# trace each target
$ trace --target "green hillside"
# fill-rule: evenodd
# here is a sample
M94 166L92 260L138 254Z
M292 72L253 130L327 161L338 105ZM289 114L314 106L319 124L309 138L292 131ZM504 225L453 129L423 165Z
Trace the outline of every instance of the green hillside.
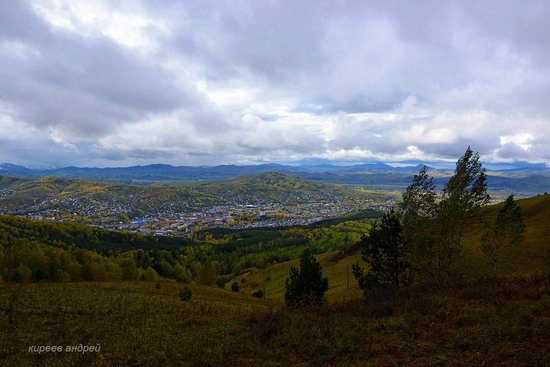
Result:
M506 252L503 257L501 275L509 276L518 275L530 275L550 270L550 195L543 195L527 199L518 200L518 204L523 210L525 216L526 232L523 244ZM351 273L351 265L361 261L361 252L357 249L351 249L349 254L341 254L337 251L324 253L317 256L329 281L328 299L333 301L348 297L356 297L360 295L355 279ZM264 270L256 269L247 269L235 279L241 286L242 291L249 294L264 285L268 296L277 299L282 299L285 289L284 285L291 265L297 265L297 259L268 267ZM465 267L465 273L468 278L484 277L490 274L490 268L485 257L480 248L480 241L482 234L482 225L478 225L465 241L464 247ZM483 219L492 220L500 208L500 204L483 208Z
M74 212L83 214L92 213L108 214L124 212L138 211L153 212L162 209L169 209L184 211L195 208L220 204L224 201L206 194L197 192L186 186L171 187L167 186L142 186L100 182L52 177L47 177L33 180L21 179L0 176L0 211L22 212L27 211L59 210L63 212Z
M526 231L524 235L524 241L521 245L506 251L503 255L501 267L502 275L526 275L538 272L550 270L550 195L542 195L516 201L522 209L525 217ZM473 277L489 274L489 267L479 245L483 231L483 227L480 223L465 241L465 259L468 272ZM502 205L498 204L484 208L483 215L483 221L493 221Z
M274 202L283 204L300 203L305 203L319 201L333 202L341 199L351 194L352 190L346 190L339 186L314 183L292 176L275 172L268 172L259 175L244 177L223 181L219 181L201 184L194 187L197 191L221 198L229 202L241 204Z

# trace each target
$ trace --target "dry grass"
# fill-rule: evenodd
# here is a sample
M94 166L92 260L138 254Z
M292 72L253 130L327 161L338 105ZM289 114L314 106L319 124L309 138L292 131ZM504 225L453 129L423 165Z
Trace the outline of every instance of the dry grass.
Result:
M550 277L478 282L438 289L415 289L401 295L393 302L367 303L362 300L338 302L316 309L289 310L278 304L269 306L264 301L210 287L190 286L194 294L191 302L182 302L176 296L182 285L165 281L159 290L151 283L79 283L57 284L5 285L0 289L0 360L7 366L139 366L218 366L222 365L237 366L355 366L447 365L476 366L542 366L550 364ZM80 345L101 345L101 353L29 353L29 345Z

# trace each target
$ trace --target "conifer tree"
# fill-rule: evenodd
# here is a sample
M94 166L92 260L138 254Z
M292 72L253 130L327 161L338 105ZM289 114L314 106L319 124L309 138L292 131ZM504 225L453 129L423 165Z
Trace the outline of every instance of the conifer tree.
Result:
M353 273L358 281L360 287L365 294L370 290L380 286L389 286L393 288L398 288L409 284L410 266L409 251L402 235L402 229L399 216L392 210L384 215L379 225L373 226L369 232L369 236L364 236L362 240L362 259L368 264L368 268L367 272L356 263L353 267Z
M328 288L328 280L323 274L321 265L313 255L310 250L306 249L302 254L300 258L300 270L292 266L285 284L286 285L285 300L286 304L290 307L296 307L312 305L322 305L325 301L325 293Z

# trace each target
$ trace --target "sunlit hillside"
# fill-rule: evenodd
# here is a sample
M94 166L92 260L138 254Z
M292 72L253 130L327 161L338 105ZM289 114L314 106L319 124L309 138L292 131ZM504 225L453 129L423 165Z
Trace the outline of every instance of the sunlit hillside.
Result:
M526 231L523 243L517 247L505 252L503 258L501 275L507 276L518 275L530 275L550 270L550 195L543 195L517 201L525 214ZM337 301L347 297L357 297L360 293L357 288L357 284L351 272L351 267L354 263L361 262L361 256L359 248L355 248L347 254L342 254L338 252L329 252L317 255L329 280L328 300ZM264 286L268 297L281 300L284 295L285 283L291 265L297 266L298 261L294 260L270 266L264 270L254 269L247 269L235 279L240 285L242 290L249 294L255 290ZM483 231L483 227L480 223L468 236L465 241L464 255L465 259L465 275L469 278L483 277L491 274L487 259L480 249L480 241ZM488 221L493 220L502 204L482 208L483 218Z

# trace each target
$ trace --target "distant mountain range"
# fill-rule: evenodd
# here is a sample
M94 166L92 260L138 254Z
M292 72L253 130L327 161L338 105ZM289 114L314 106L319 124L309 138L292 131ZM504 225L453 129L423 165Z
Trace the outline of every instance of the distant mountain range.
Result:
M94 168L68 167L53 169L32 169L12 164L0 164L0 176L11 176L21 178L40 178L50 176L77 179L87 179L101 181L113 181L137 184L147 184L157 181L181 181L185 182L225 180L271 172L277 172L321 183L364 185L374 189L400 191L410 183L411 179L424 165L419 163L395 167L388 164L378 162L348 166L341 166L324 163L298 166L277 164L200 166L174 166L163 164L110 168ZM518 167L508 164L488 164L496 169L488 170L490 190L515 193L522 196L530 196L550 190L550 170L543 164L528 164ZM435 178L435 183L441 187L452 173L452 169L437 169L430 166L430 172Z
M154 164L142 166L117 167L111 168L67 167L51 169L32 169L22 166L8 163L0 164L0 175L28 178L35 178L51 176L70 178L82 178L100 180L130 180L159 181L182 180L186 181L207 180L217 180L269 172L294 173L314 173L329 172L352 173L400 173L413 174L418 172L424 165L419 163L414 165L398 166L378 162L345 166L327 164L299 165L297 166L272 163L268 164L252 165L184 166L175 166L164 164ZM550 170L543 164L532 164L521 167L508 166L502 163L498 169L491 169L487 171L501 174L526 175L550 175ZM451 173L453 169L436 169L428 165L432 173L446 175Z

